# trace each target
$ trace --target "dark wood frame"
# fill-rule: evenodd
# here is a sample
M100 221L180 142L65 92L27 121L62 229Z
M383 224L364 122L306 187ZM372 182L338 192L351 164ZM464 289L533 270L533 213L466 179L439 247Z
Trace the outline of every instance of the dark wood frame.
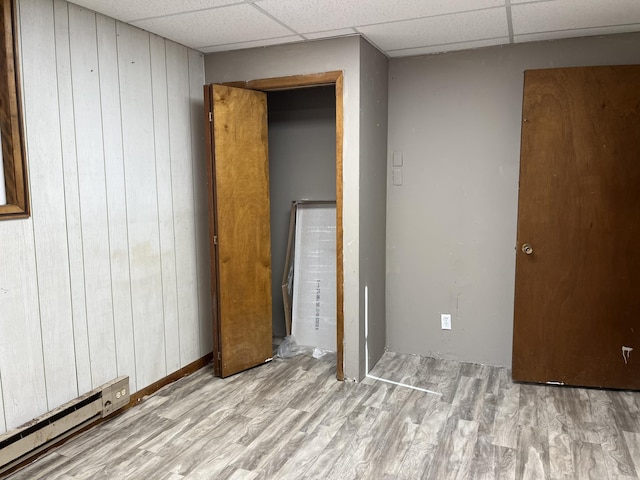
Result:
M271 91L312 87L327 85L335 85L336 107L336 202L337 284L337 361L336 378L344 381L344 276L343 263L344 259L343 246L343 108L343 71L333 71L323 73L300 75L223 83L223 85L263 91ZM218 327L217 323L218 309L216 302L216 284L217 280L216 263L212 256L212 296L214 300L212 307L213 312L214 350L214 367L218 366L215 352L220 350L217 335ZM207 161L207 175L210 183L212 178L211 163L212 154L211 150L212 126L209 122L209 114L211 106L207 88L205 88L205 120L208 125L206 132L206 141L208 150ZM210 217L210 225L212 229L216 218ZM210 231L211 241L213 243L213 230ZM210 201L215 206L215 199L210 197ZM209 196L213 195L212 188L209 188Z
M29 207L26 159L24 147L24 138L19 75L17 66L18 62L18 56L16 0L0 0L0 22L2 26L2 31L0 37L0 62L2 66L0 73L0 127L2 138L2 150L7 204L0 206L0 219L22 218L29 216Z

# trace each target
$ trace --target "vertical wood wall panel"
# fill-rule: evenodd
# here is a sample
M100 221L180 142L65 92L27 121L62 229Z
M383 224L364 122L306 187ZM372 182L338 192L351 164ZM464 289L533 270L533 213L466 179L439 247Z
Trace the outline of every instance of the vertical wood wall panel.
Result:
M2 298L2 314L0 318L0 373L2 377L4 406L7 428L13 428L31 419L35 412L47 412L47 405L42 344L38 305L33 229L31 220L3 222L0 231L0 252L11 252L0 256L0 294Z
M47 384L47 398L51 409L78 396L74 351L68 256L66 241L65 209L58 101L53 4L37 5L40 20L36 35L25 36L23 42L23 88L31 93L24 100L26 140L30 157L28 165L32 209L38 210L40 214L33 217L40 322L42 329L42 346Z
M166 365L167 371L174 371L180 367L180 345L176 269L175 243L173 217L171 166L169 135L169 121L167 91L167 74L165 40L155 35L150 35L152 88L155 136L156 180L158 196L159 227L162 276L165 339Z
M45 412L47 407L43 352L38 304L35 256L32 219L27 220L3 222L0 229L0 301L3 310L0 316L0 376L2 380L4 415L7 429L20 424L30 419L35 408ZM21 25L21 47L39 48L45 40L40 36L42 24L51 23L52 5L42 5L34 0L22 3L20 7L33 19L31 25Z
M129 375L131 391L136 391L137 383L133 329L131 283L129 264L129 248L126 205L124 155L122 140L122 124L120 104L120 90L118 74L118 54L116 38L116 20L97 14L96 19L100 93L103 127L104 160L106 176L106 194L109 235L112 297L113 301L114 329L116 341L115 349L117 364L117 375Z
M21 63L24 91L26 133L33 209L31 218L0 223L0 433L15 427L119 375L130 375L132 390L140 390L211 351L208 278L201 277L209 269L205 203L199 204L205 177L198 172L202 165L202 106L203 60L199 53L61 0L19 0Z
M213 343L212 332L210 264L208 210L208 201L206 177L206 155L204 142L203 103L204 68L203 54L189 49L188 54L190 106L194 196L196 247L196 256L200 329L200 352L201 356L212 350Z
M2 385L2 379L1 370L0 372L0 432L2 432L6 431L6 424L4 410L4 401Z
M135 346L137 373L141 384L149 384L165 376L164 328L158 218L153 126L153 109L151 81L149 33L121 23L117 29L121 97L123 144L125 156L125 176L131 271Z
M82 236L80 220L80 205L75 138L75 121L73 109L71 69L68 20L68 3L63 0L54 0L54 14L58 96L62 163L64 182L65 212L67 235L67 249L68 253L74 348L78 392L81 394L92 389L86 308ZM32 216L37 217L40 213L36 210Z
M85 275L85 280L90 356L93 386L97 386L110 380L116 376L116 364L111 279L104 154L102 139L102 124L98 70L95 13L69 3L69 26L74 110L76 123L76 143Z
M194 200L193 167L191 149L191 133L190 91L188 65L188 52L186 48L167 40L166 44L167 64L167 79L169 114L171 166L173 187L174 225L176 241L176 269L178 288L178 303L180 322L180 348L181 362L185 364L198 359L200 352L198 305Z

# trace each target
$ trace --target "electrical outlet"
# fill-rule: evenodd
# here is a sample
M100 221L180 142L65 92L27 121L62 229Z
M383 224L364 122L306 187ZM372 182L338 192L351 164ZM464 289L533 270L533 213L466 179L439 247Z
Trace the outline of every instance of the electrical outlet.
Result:
M105 417L128 404L130 400L129 385L129 376L123 376L113 380L102 386L102 400L103 402L102 417Z
M451 323L451 314L441 314L441 328L444 330L451 330L452 326Z

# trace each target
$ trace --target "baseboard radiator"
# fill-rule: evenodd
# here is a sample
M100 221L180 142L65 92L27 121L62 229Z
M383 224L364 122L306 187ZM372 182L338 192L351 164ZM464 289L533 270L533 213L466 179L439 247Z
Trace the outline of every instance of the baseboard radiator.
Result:
M52 445L60 441L99 419L107 416L128 404L130 399L129 384L129 376L124 376L113 380L39 417L16 429L0 435L0 475Z

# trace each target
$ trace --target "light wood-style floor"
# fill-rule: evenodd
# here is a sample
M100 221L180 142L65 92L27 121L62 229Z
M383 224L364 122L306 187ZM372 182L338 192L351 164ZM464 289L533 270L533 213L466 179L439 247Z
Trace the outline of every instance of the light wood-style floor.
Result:
M360 383L334 381L335 359L319 360L304 356L272 363L224 380L215 378L208 367L165 388L117 418L79 436L12 476L11 480L148 479L158 480L225 479L341 479L598 479L638 480L640 469L640 393L511 383L509 369L446 361L410 355L387 353L371 374L439 392L440 396L368 379Z

